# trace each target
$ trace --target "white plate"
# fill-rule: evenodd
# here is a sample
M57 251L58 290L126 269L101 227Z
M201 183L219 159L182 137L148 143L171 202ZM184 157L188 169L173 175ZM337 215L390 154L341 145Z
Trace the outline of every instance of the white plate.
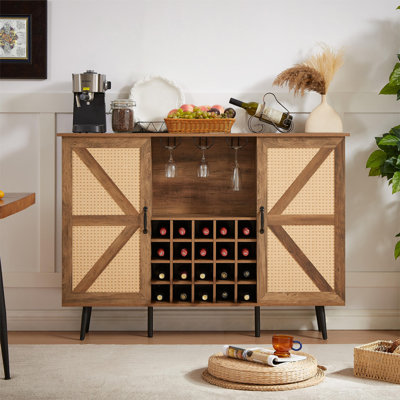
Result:
M160 76L149 76L135 83L130 92L130 96L136 103L134 115L135 122L145 122L162 121L152 127L150 123L149 130L153 131L160 130L162 123L167 116L169 111L173 109L178 108L185 103L185 98L182 89L172 81Z

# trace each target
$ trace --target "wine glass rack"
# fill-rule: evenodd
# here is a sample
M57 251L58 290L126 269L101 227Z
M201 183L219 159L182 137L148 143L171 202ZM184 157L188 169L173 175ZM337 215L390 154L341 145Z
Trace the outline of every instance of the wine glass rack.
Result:
M183 306L189 304L214 305L218 302L222 305L247 303L251 305L257 303L256 232L256 218L252 217L225 218L161 218L153 219L151 223L151 298L152 304L163 305L171 304Z

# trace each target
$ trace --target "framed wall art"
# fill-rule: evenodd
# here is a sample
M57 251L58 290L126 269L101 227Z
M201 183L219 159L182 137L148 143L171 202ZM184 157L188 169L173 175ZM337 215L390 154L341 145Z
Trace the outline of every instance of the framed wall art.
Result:
M21 0L0 0L0 79L47 79L47 0L37 0L33 1Z

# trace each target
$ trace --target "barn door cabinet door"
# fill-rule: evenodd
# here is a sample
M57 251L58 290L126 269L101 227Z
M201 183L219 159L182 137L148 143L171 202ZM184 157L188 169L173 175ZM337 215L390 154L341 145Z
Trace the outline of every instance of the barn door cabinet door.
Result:
M150 225L151 213L151 140L144 138L63 138L63 306L70 306L127 306L148 304L150 296L150 233L145 231L145 224Z
M257 197L258 210L264 206L264 233L258 232L258 279L259 285L258 300L261 305L344 305L344 138L328 137L325 138L259 138L257 145L258 192Z

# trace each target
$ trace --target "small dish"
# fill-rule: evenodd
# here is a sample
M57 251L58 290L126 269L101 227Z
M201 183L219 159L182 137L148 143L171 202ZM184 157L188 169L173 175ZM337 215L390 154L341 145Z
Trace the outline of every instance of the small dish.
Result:
M135 114L134 118L136 123L143 122L153 122L153 124L149 124L149 130L153 132L161 131L164 121L169 111L180 106L185 103L185 98L182 89L172 81L160 76L149 76L135 83L130 92L130 98L136 102Z

